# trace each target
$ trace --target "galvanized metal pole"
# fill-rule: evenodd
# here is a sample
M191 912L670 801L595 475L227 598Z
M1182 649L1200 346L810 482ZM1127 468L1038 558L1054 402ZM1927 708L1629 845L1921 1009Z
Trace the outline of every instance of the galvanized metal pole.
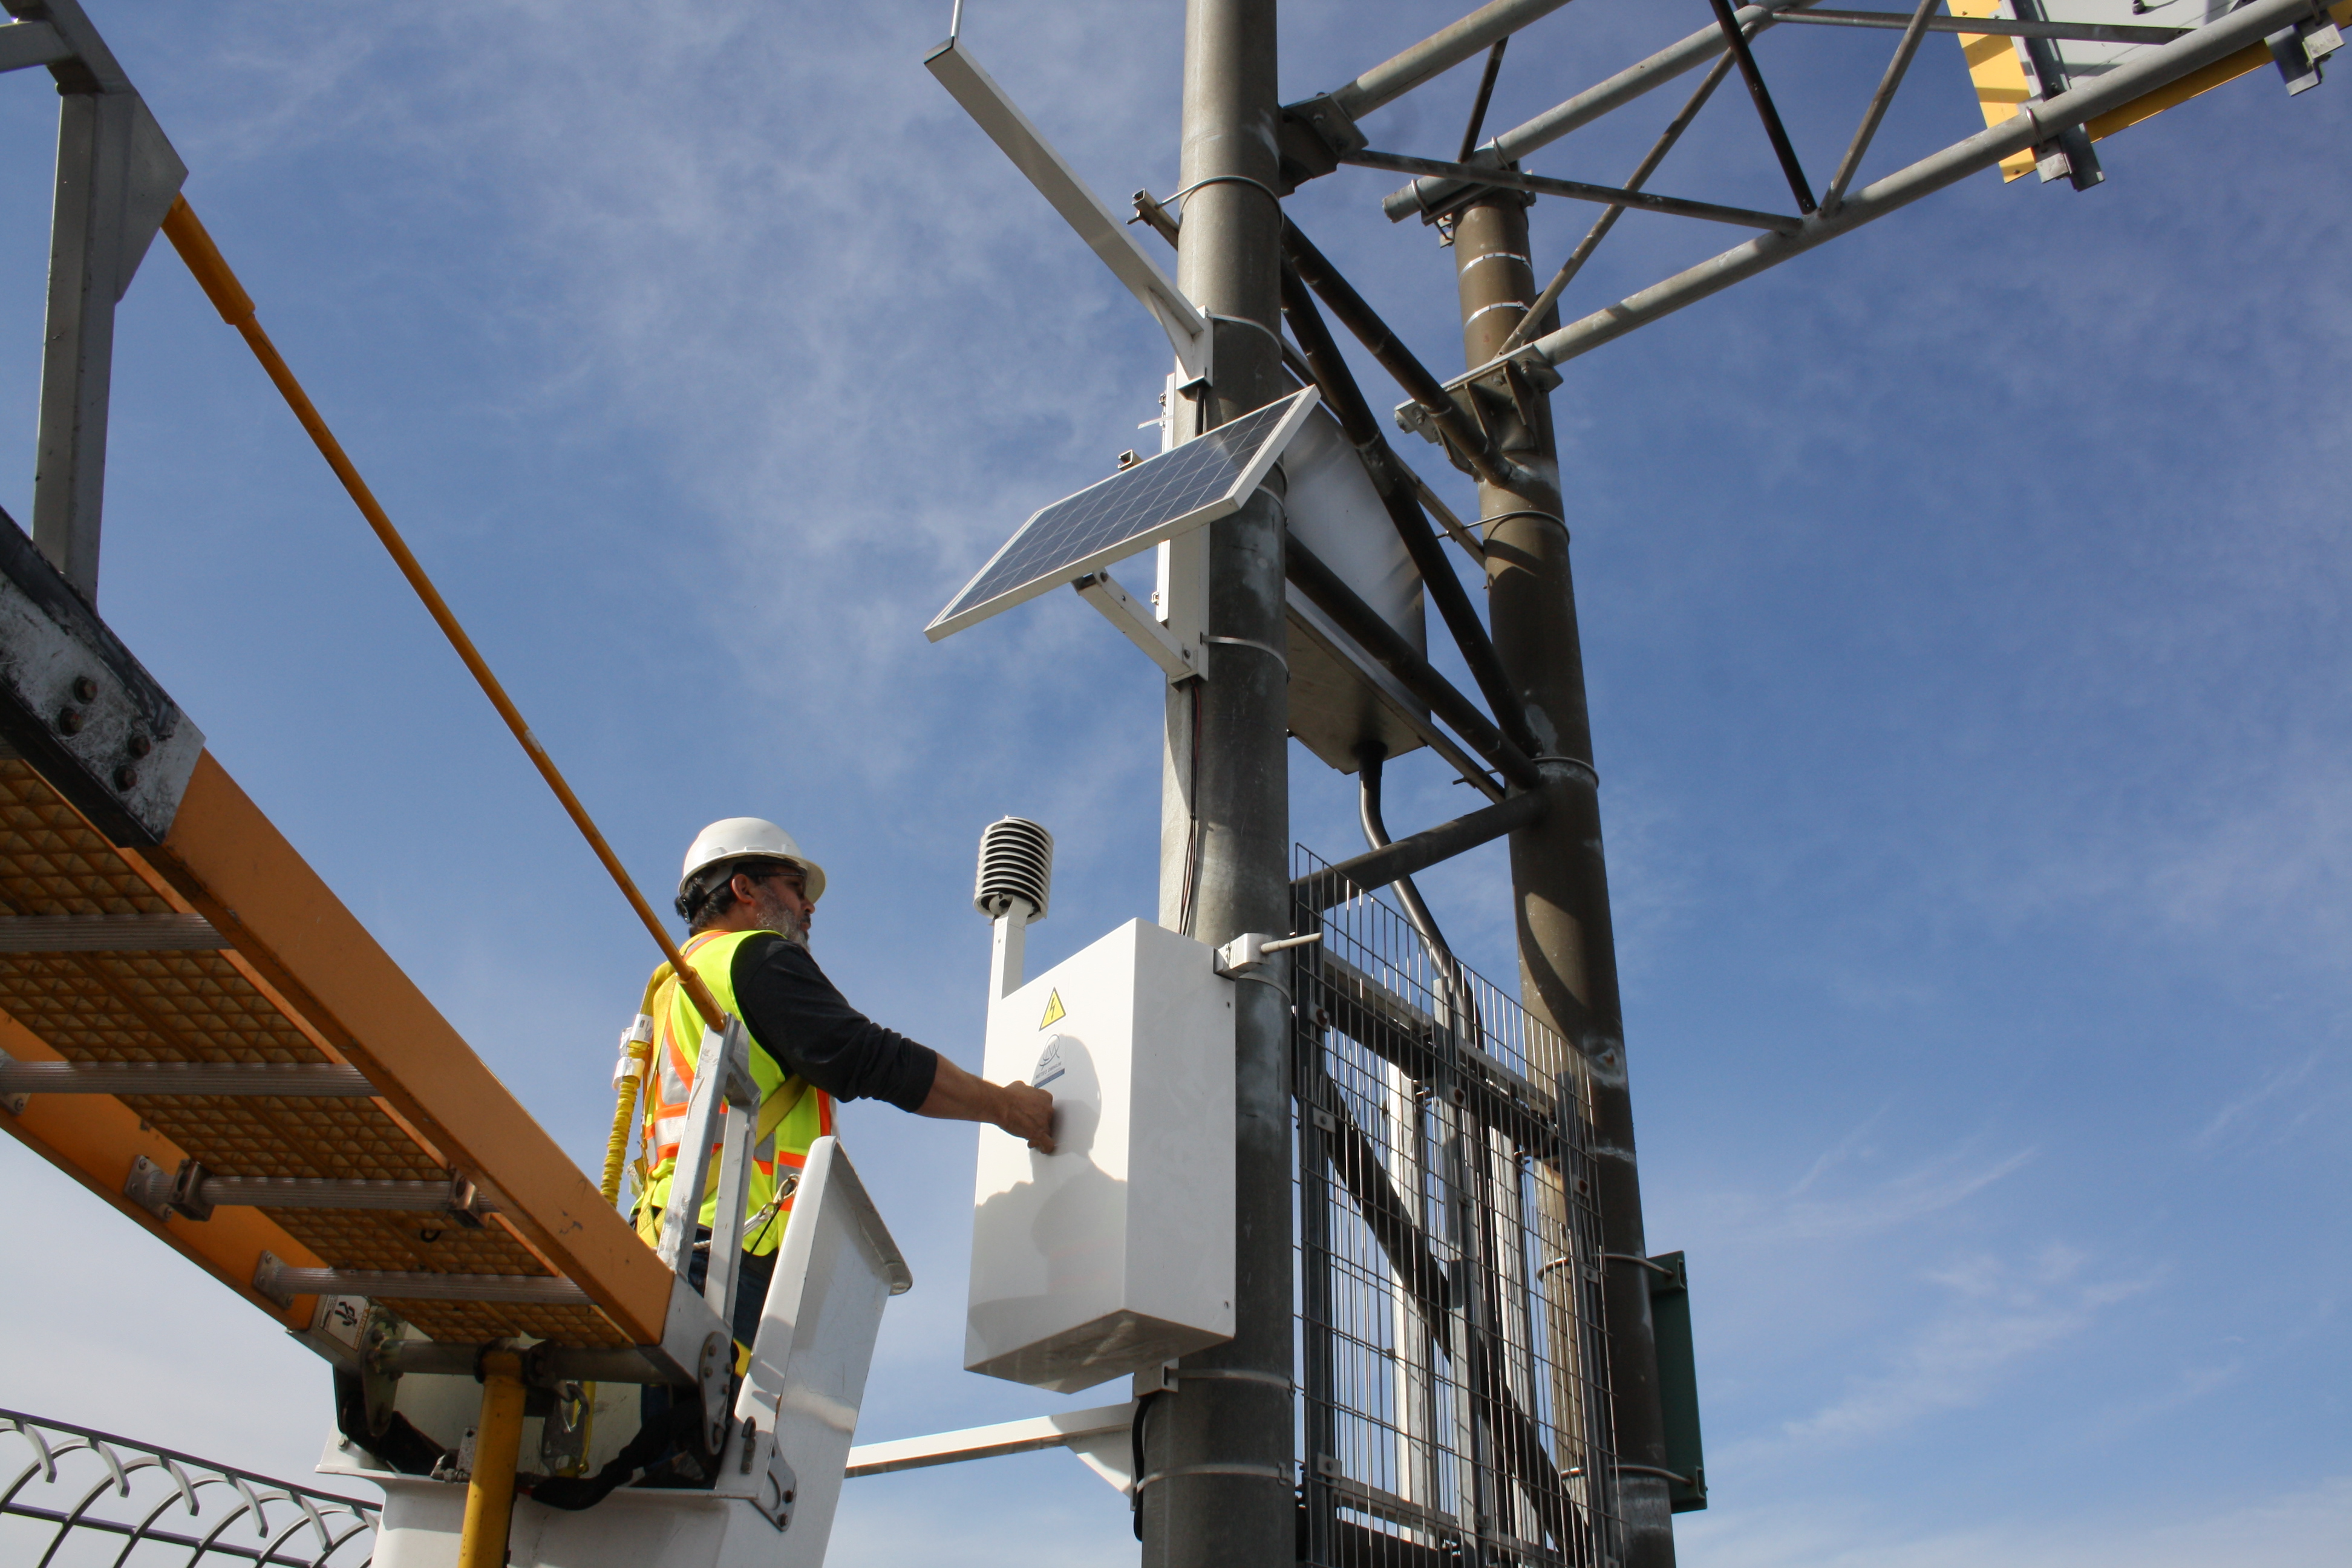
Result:
M1528 476L1514 489L1481 482L1493 642L1541 751L1536 760L1551 803L1540 818L1510 837L1523 1004L1581 1051L1605 1250L1639 1258L1645 1250L1595 774L1566 526L1548 398L1524 384L1516 395L1493 395L1487 411L1507 456ZM1466 363L1487 363L1538 294L1529 261L1526 197L1498 190L1463 208L1454 227ZM1645 1268L1617 1261L1605 1277L1609 1366L1619 1462L1658 1472L1666 1463ZM1636 1468L1616 1478L1627 1568L1671 1568L1675 1554L1666 1481ZM1576 1062L1529 1063L1553 1073L1572 1071Z
M1294 1562L1289 1018L1286 994L1273 984L1237 982L1235 1338L1181 1363L1174 1394L1157 1396L1146 1416L1140 1519L1146 1568L1268 1568ZM1284 520L1278 493L1264 489L1234 517L1213 525L1190 564L1173 550L1169 594L1197 596L1207 677L1169 690L1161 874L1161 921L1213 944L1247 931L1287 931L1289 921ZM1234 419L1279 395L1280 206L1275 193L1277 119L1276 0L1188 0L1181 154L1184 202L1178 283L1213 323L1213 386L1180 401L1178 435Z

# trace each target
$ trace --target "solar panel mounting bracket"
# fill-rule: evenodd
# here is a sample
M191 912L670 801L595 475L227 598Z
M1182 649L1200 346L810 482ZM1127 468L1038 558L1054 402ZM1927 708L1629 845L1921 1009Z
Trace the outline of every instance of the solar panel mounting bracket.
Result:
M1194 651L1155 617L1107 572L1094 572L1076 578L1071 586L1163 671L1171 685L1200 678L1201 674Z

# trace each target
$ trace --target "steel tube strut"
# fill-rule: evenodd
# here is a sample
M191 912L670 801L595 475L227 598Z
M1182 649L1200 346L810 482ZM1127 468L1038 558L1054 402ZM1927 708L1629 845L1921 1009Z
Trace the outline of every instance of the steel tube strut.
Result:
M1143 1563L1150 1568L1289 1568L1295 1530L1289 1021L1284 993L1268 984L1235 985L1234 1339L1181 1359L1182 1393L1153 1401L1137 1487ZM1238 512L1170 547L1170 609L1213 637L1203 679L1167 689L1160 905L1162 922L1215 946L1249 931L1288 931L1287 676L1278 651L1287 639L1282 545L1285 521L1278 489L1260 489ZM1178 285L1213 322L1213 384L1171 410L1181 438L1262 406L1288 391L1281 367L1278 100L1276 0L1187 0L1180 180L1189 194L1179 235Z
M1937 0L1920 0L1914 14L1848 147L1822 197L1822 206L1832 213L1837 209L1874 137L1919 47Z
M219 950L229 945L226 939L200 914L164 914L34 916L0 917L0 952L109 952Z
M1924 25L1927 31L1974 36L2000 36L2047 39L2151 45L2166 45L2196 30L2181 27L1930 16ZM1780 20L1801 24L1902 30L1911 26L1911 19L1900 13L1818 9L1785 13Z
M591 1300L577 1282L550 1276L500 1275L301 1268L279 1265L257 1271L255 1289L274 1299L288 1300L304 1295L362 1295L375 1299L517 1303L563 1306L593 1306Z
M1989 167L2019 152L2029 150L2265 39L2311 15L2311 0L2256 0L2236 12L2045 102L2026 102L2017 116L1932 154L1849 195L1835 214L1818 213L1796 234L1761 236L1528 343L1510 357L1537 357L1559 365ZM1465 374L1465 381L1495 368L1490 363Z
M15 1061L0 1063L0 1095L45 1094L107 1094L120 1096L262 1096L297 1098L369 1098L376 1093L359 1068L333 1064L273 1064L166 1062L70 1063Z
M1507 353L1538 328L1626 208L1614 203L1597 218L1549 282L1503 342L1500 352ZM1730 69L1732 61L1727 58L1718 60L1625 182L1627 190L1639 190L1672 149Z
M567 1381L692 1385L691 1376L681 1379L677 1372L656 1367L638 1349L569 1349L544 1342L535 1347L525 1363L525 1381L531 1387L553 1388ZM388 1342L376 1352L376 1362L383 1370L404 1375L474 1375L481 1346L473 1343L411 1340Z
M1802 221L1795 216L1534 174L1510 169L1465 165L1367 149L1345 155L1341 161L1354 165L1462 179L1465 189L1475 178L1476 184L1519 190L1757 228L1794 231ZM1801 171L1792 178L1801 183ZM1811 210L1807 195L1805 210Z
M1505 167L1722 54L1727 43L1720 27L1712 25L1621 71L1518 127L1495 137L1471 161L1481 166ZM1382 209L1392 221L1444 210L1474 187L1476 183L1454 178L1423 178L1383 198ZM1747 37L1752 38L1779 21L1781 14L1806 5L1806 0L1777 0L1775 4L1741 5L1735 14Z
M1457 160L1467 160L1474 152L1488 110L1508 41L1507 37L1497 41L1490 50L1457 155Z
M1487 5L1363 74L1328 96L1352 118L1368 114L1565 5L1568 0L1493 0Z
M1816 205L1794 149L1755 60L1749 42L1728 0L1711 0L1720 29L1744 79L1769 140L1801 212L1811 213Z
M415 1213L457 1212L477 1215L496 1212L489 1203L467 1203L452 1181L386 1180L205 1175L191 1194L200 1203L212 1205L291 1209L372 1210Z
M1344 901L1354 889L1369 893L1507 834L1533 826L1548 807L1549 797L1538 790L1523 793L1298 879L1293 885L1296 898L1311 908L1325 909Z
M1399 384L1425 411L1447 438L1447 446L1480 477L1499 483L1509 483L1509 464L1494 449L1492 438L1457 407L1437 377L1426 369L1370 307L1295 225L1285 221L1281 236L1284 251L1294 268Z

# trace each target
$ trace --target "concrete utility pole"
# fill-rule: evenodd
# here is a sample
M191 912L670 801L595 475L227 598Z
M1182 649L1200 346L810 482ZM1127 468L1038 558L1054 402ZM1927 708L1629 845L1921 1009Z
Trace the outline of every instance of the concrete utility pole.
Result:
M1140 1519L1146 1568L1268 1568L1294 1562L1289 1016L1284 994L1271 984L1241 983L1236 987L1236 1337L1181 1363L1174 1393L1155 1397L1146 1416ZM1161 921L1214 945L1247 931L1289 931L1284 511L1270 488L1206 531L1205 546L1172 552L1170 593L1203 596L1207 679L1169 689L1160 892ZM1278 112L1275 0L1188 0L1181 173L1184 189L1178 283L1214 324L1213 389L1174 409L1180 437L1256 409L1279 395L1280 255L1276 137Z
M1521 397L1490 402L1504 451L1525 473L1513 489L1481 481L1493 643L1540 750L1536 759L1554 804L1538 824L1509 837L1524 1005L1584 1052L1603 1248L1611 1255L1605 1287L1612 1411L1620 1464L1617 1492L1626 1531L1627 1568L1671 1568L1675 1556L1667 1483L1661 1474L1666 1461L1648 1289L1644 1240L1591 732L1555 440L1547 395L1526 387ZM1466 360L1471 367L1489 363L1538 291L1528 258L1528 197L1497 190L1462 209L1454 237ZM1529 1064L1559 1073L1573 1063Z

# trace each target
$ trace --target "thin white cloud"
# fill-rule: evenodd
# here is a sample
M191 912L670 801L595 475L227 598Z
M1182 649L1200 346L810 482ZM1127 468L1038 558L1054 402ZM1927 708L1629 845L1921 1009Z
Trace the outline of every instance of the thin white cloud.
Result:
M2275 1104L2288 1091L2306 1083L2328 1055L2325 1050L2315 1048L2300 1058L2263 1074L2252 1089L2219 1108L2190 1142L2198 1150L2209 1150L2231 1138L2244 1136L2256 1113ZM2307 1110L2290 1117L2290 1122L2299 1122Z
M2089 1329L2104 1310L2148 1288L2153 1279L2086 1279L2086 1258L2073 1249L2052 1246L2021 1267L1990 1256L1965 1258L1929 1277L1952 1298L1883 1373L1862 1379L1837 1402L1784 1426L1785 1436L1797 1442L1842 1444L1887 1436L1934 1414L1980 1405L2003 1386L2023 1362Z
M1873 1131L1884 1121L1894 1102L1889 1100L1864 1118L1842 1138L1824 1152L1789 1191L1790 1198L1800 1197L1826 1173L1865 1150L1865 1142Z
M1972 1142L1912 1164L1893 1175L1845 1192L1812 1194L1816 1182L1859 1148L1832 1149L1784 1196L1753 1192L1715 1194L1695 1205L1717 1244L1768 1248L1795 1242L1848 1242L1905 1226L1960 1205L2032 1163L2039 1150L2029 1146L1990 1158Z
M2207 1511L2189 1512L2171 1496L2125 1511L2072 1512L2057 1518L2010 1517L1958 1529L1926 1528L1894 1510L1803 1504L1682 1516L1676 1522L1678 1558L1692 1568L2211 1568L2217 1564L2260 1564L2262 1568L2342 1568L2352 1532L2352 1477L2334 1477L2270 1495L2231 1499Z

